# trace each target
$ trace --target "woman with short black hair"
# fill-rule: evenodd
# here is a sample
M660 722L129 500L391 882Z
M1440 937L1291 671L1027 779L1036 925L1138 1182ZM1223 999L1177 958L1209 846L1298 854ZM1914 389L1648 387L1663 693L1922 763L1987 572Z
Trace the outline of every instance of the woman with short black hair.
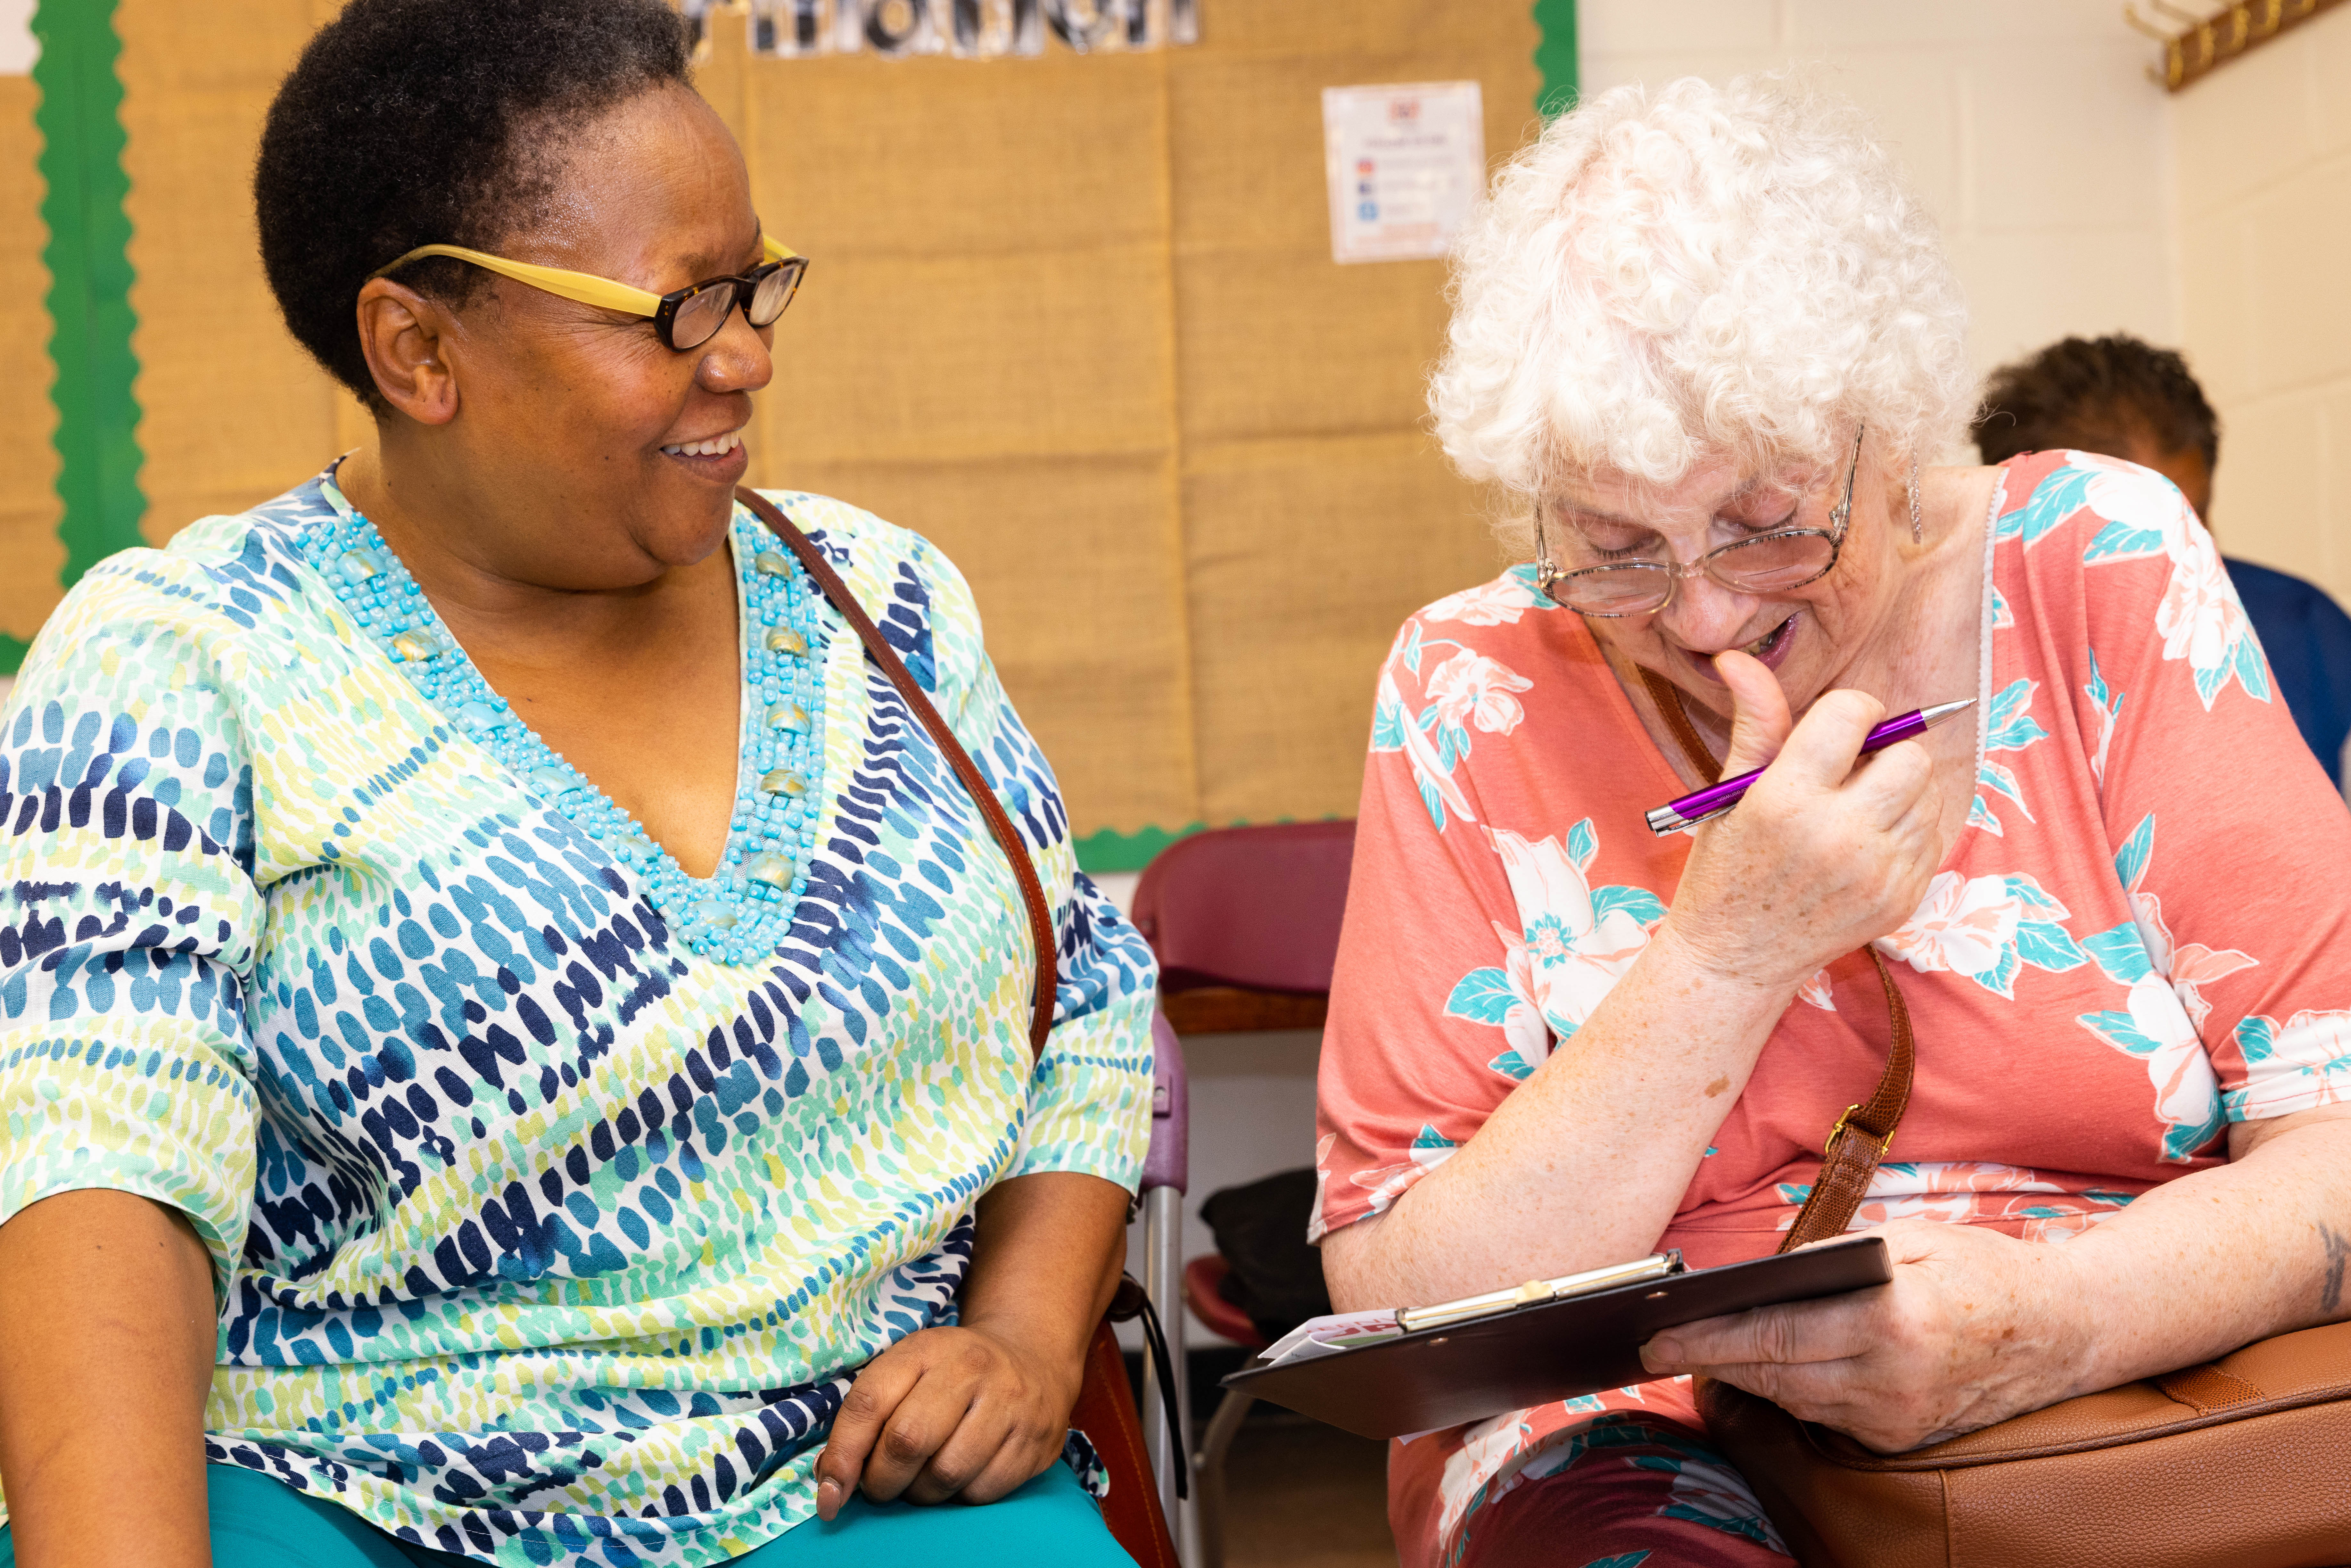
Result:
M925 541L836 500L773 496L815 545L801 559L734 493L774 327L806 265L762 225L735 141L690 86L684 26L656 0L356 0L310 44L272 108L255 180L264 260L294 334L375 413L374 441L275 501L111 559L78 583L35 643L0 729L0 1462L10 1512L0 1563L395 1564L444 1559L623 1565L903 1560L1123 1563L1083 1488L1089 1450L1067 1425L1149 1134L1151 956L1077 870L1053 777L998 685L964 580ZM867 605L1012 822L1000 849L973 797L812 572ZM1056 955L1036 955L1012 862L1034 859ZM1031 1060L1031 985L1057 956L1058 1003Z

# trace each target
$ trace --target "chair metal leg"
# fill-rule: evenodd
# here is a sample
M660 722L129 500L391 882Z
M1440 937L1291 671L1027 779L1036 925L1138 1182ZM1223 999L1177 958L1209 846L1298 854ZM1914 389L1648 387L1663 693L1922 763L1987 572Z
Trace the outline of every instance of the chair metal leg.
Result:
M1192 1481L1197 1506L1199 1555L1187 1568L1222 1568L1224 1558L1225 1468L1229 1449L1254 1399L1239 1391L1228 1389L1217 1407L1195 1454Z
M1176 1423L1186 1442L1191 1429L1188 1408L1187 1358L1185 1352L1186 1311L1181 1286L1182 1192L1171 1186L1154 1187L1143 1195L1145 1248L1145 1291L1159 1319L1167 1344L1177 1399ZM1182 1451L1171 1443L1157 1373L1146 1346L1142 1416L1146 1448L1166 1520L1189 1568L1196 1568L1184 1549L1189 1509L1176 1495L1176 1472Z

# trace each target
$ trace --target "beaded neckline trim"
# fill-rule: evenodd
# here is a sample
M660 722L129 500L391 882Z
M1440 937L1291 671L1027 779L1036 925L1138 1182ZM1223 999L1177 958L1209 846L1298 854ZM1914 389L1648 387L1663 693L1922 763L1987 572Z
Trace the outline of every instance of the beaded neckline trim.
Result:
M628 814L536 734L488 685L375 526L342 496L330 475L319 482L329 511L298 531L301 551L360 627L454 728L472 737L529 791L598 842L695 954L730 964L754 963L771 955L789 931L815 847L823 779L823 670L831 620L821 593L768 532L738 507L728 531L737 570L740 657L746 711L739 728L737 794L721 862L711 878L695 880Z

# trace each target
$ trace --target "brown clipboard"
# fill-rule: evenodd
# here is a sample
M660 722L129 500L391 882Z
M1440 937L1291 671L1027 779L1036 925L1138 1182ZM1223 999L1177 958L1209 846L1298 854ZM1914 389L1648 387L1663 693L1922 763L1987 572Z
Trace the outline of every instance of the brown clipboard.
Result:
M1823 1298L1890 1282L1891 1267L1883 1239L1867 1234L1710 1269L1673 1272L1603 1291L1528 1305L1277 1366L1257 1361L1222 1380L1224 1386L1279 1405L1363 1437L1383 1438L1444 1428L1535 1406L1655 1380L1639 1361L1639 1346L1664 1329L1759 1307Z

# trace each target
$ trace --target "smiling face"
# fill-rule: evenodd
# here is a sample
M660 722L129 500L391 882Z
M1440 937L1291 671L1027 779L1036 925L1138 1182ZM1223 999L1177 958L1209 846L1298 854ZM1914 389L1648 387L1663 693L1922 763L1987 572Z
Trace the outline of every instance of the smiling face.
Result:
M684 354L664 347L651 319L590 307L498 277L454 313L434 348L454 387L454 414L385 434L429 448L435 497L461 497L467 531L445 541L479 569L509 580L563 590L627 589L708 557L724 539L734 487L745 475L751 393L769 382L772 329L753 329L739 308L711 340ZM540 222L501 243L506 257L592 274L659 295L720 275L746 273L764 257L743 158L724 124L695 93L666 85L629 99L572 136Z
M1888 530L1886 478L1865 441L1842 550L1834 570L1810 583L1766 597L1735 591L1702 573L1681 579L1665 609L1635 616L1585 618L1595 638L1614 657L1651 669L1684 690L1691 703L1728 718L1732 704L1710 661L1724 650L1743 649L1774 670L1792 710L1800 713L1823 693L1841 684L1889 624L1900 594L1903 563ZM1831 512L1844 494L1844 463L1759 478L1740 475L1729 458L1704 462L1672 487L1660 491L1620 476L1599 475L1567 484L1545 504L1544 532L1552 558L1562 571L1612 560L1668 560L1687 565L1711 550L1781 528L1832 528Z

